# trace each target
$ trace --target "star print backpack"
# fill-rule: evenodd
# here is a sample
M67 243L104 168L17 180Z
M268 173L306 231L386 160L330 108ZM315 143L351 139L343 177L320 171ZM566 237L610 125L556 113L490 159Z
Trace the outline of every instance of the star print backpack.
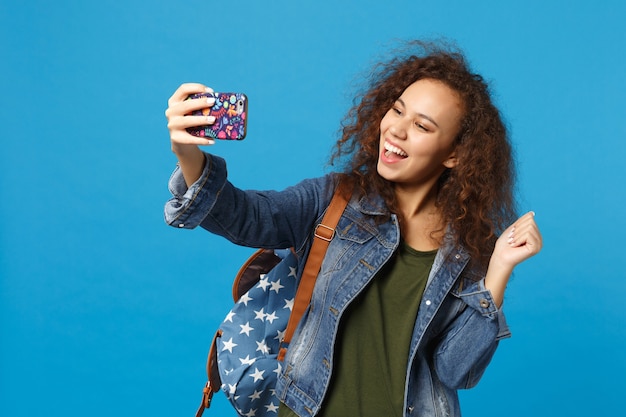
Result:
M288 345L302 316L308 307L315 282L328 246L334 235L335 228L347 204L350 195L344 183L340 183L321 223L316 226L314 240L301 277L297 277L298 258L291 249L276 250L258 249L240 269L233 284L233 297L235 304L222 323L214 336L207 362L208 381L203 391L203 399L195 417L200 417L205 409L210 407L213 393L222 390L240 416L277 416L279 403L274 389Z

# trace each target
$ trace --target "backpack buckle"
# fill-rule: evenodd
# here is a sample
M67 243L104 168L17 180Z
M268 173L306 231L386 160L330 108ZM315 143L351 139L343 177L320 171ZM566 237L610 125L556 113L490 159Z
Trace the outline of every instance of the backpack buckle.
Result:
M335 229L327 226L321 223L316 226L314 234L315 236L316 237L328 242L330 242L334 236L335 232Z

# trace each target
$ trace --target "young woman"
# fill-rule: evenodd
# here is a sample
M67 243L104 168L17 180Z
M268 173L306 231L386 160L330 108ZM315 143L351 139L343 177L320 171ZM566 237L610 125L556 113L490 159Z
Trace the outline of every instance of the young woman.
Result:
M281 402L278 416L460 416L457 390L474 386L488 365L500 339L510 336L501 307L507 283L515 266L540 251L543 242L531 211L515 220L512 190L514 173L510 146L504 126L483 79L470 71L461 52L419 43L416 53L402 55L377 67L368 89L347 116L333 159L347 161L343 172L304 181L283 191L241 191L228 181L224 159L201 151L198 145L212 145L213 141L189 135L185 129L214 122L203 116L187 116L191 111L212 106L211 99L184 100L191 94L211 90L200 84L182 84L170 99L166 113L172 149L180 162L169 183L174 197L166 204L166 222L176 227L192 228L199 225L240 245L270 248L294 247L303 261L310 247L314 226L320 221L340 178L354 184L353 196L338 225L318 277L309 310L301 322L289 348L275 392Z

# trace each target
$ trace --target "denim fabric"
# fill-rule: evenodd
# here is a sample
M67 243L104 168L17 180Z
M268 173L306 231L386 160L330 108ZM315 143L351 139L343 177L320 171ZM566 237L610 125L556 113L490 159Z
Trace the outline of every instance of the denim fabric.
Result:
M469 269L469 256L464 249L446 240L436 256L420 306L413 331L406 380L404 416L460 416L457 389L470 388L477 384L490 361L500 339L510 336L502 310L497 308L489 291L484 288L484 271ZM364 197L360 199L353 198L342 215L320 271L310 305L293 337L276 387L278 398L301 416L313 416L318 412L329 385L333 363L333 348L341 317L349 305L393 254L400 242L400 233L396 216L388 214L381 199L377 197ZM236 188L227 181L226 164L222 159L207 154L207 163L200 179L188 189L179 170L175 170L170 180L170 187L173 197L165 206L166 222L175 227L194 228L198 225L237 244L253 247L277 248L294 247L300 255L299 273L311 243L314 225L319 222L332 196L336 181L333 175L304 181L283 191L244 191ZM383 214L387 220L377 222Z

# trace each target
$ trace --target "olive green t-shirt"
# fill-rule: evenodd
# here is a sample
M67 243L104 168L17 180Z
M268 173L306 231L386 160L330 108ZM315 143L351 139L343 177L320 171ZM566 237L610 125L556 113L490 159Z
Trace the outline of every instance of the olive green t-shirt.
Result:
M376 275L372 281L350 306L341 321L335 349L334 369L329 389L319 415L326 417L336 417L357 416L362 417L403 416L404 392L410 343L417 312L432 265L437 251L422 252L414 250L403 242L392 260ZM296 415L282 403L278 415L282 417L290 417Z

